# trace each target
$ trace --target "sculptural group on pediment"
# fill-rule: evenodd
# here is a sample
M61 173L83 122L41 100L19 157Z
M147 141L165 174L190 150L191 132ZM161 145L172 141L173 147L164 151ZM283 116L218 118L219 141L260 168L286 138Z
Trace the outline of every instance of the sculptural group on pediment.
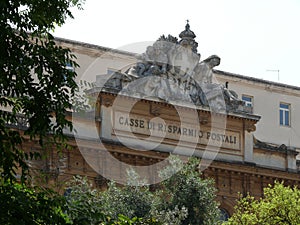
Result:
M235 92L229 90L223 85L213 81L213 67L220 65L220 57L213 55L200 62L200 54L197 53L197 42L193 39L197 36L190 30L189 24L187 24L185 29L180 35L180 42L177 38L170 35L166 36L161 36L152 46L148 46L145 53L137 56L138 62L132 67L124 73L119 72L114 78L119 80L114 82L117 86L112 85L113 82L108 82L105 87L119 89L124 94L143 98L148 97L157 98L166 101L175 101L188 102L198 106L206 106L215 111L233 111L240 110L243 103L237 96Z

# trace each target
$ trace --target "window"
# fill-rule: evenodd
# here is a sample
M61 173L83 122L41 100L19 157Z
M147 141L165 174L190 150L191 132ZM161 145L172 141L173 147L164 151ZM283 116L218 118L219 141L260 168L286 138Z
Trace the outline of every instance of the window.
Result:
M242 99L245 103L246 106L253 107L253 97L245 95L242 95Z
M228 212L226 212L228 211L222 208L218 209L220 210L220 219L218 220L223 221L228 221L229 217L230 217Z
M285 126L290 126L290 104L282 103L280 103L280 108L279 112L280 120L280 125Z

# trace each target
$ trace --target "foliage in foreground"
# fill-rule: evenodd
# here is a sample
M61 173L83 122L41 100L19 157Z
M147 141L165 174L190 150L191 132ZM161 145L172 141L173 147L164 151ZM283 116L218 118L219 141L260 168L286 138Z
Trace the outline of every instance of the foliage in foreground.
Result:
M61 196L57 193L48 189L44 189L37 187L28 187L23 184L1 180L0 191L0 224L11 225L19 224L22 225L65 225L69 224L80 225L126 225L161 225L156 219L146 219L134 217L135 218L129 218L125 216L118 215L116 219L111 218L96 210L93 207L97 205L93 203L87 204L87 201L83 203L84 198L88 197L88 192L83 192L81 196L82 200L79 202L72 202L73 208L66 208L66 201L65 197ZM76 212L82 212L80 214L76 214ZM75 213L72 214L73 210Z
M19 224L30 225L38 225L42 224L53 225L60 225L69 224L68 222L67 215L64 214L64 210L62 207L65 201L63 197L52 191L47 189L35 188L30 188L25 186L21 184L10 182L6 182L2 180L0 187L0 224L11 225Z
M164 195L169 197L163 199L163 206L167 209L172 209L176 207L180 208L185 207L187 210L187 217L182 221L181 225L195 224L199 225L210 224L215 224L220 220L219 211L217 202L215 200L215 194L216 190L212 179L201 179L200 176L199 166L200 160L194 157L189 159L188 163L183 166L178 158L174 157L171 161L171 166L162 172L160 176L166 176L166 174L171 172L175 174L168 179L163 182L164 190ZM176 173L174 173L178 167L183 168Z
M24 224L28 225L41 224L55 224L106 225L122 225L133 224L140 225L144 224L161 225L168 225L196 224L192 222L196 220L198 224L215 224L218 218L217 211L217 205L214 201L214 190L210 187L211 181L203 180L199 177L199 173L196 169L198 161L197 159L191 159L188 164L183 165L182 170L171 178L163 183L160 188L155 191L150 191L149 186L139 179L137 175L133 170L128 172L130 185L124 186L118 186L115 182L110 182L107 190L103 191L93 188L86 178L75 177L66 190L65 196L61 196L57 193L49 190L35 187L31 187L11 181L1 179L0 192L0 224ZM177 158L171 158L171 165L162 173L165 174L171 171L182 162L177 160Z
M45 147L48 138L48 142L56 143L57 147L64 142L65 138L64 133L64 129L72 129L72 123L65 118L66 110L72 108L72 104L70 99L74 96L78 87L75 81L76 74L75 71L70 70L66 67L66 63L75 68L78 66L74 59L75 57L70 50L56 45L55 40L51 33L55 26L64 24L68 17L73 18L70 7L81 7L82 0L57 0L53 1L35 0L0 0L0 53L1 57L0 62L0 108L8 111L0 110L0 173L3 178L11 181L15 180L15 176L18 169L22 168L22 182L25 180L28 167L25 160L31 156L22 150L23 134L16 130L12 130L7 125L19 128L19 123L18 114L22 114L27 127L24 134L31 139L39 142L40 146Z
M172 172L178 166L183 168L179 172L164 182L158 190L154 191L150 191L149 186L139 179L137 175L134 171L129 171L129 183L132 185L122 186L118 186L113 182L109 183L107 191L101 191L92 188L87 179L75 178L69 187L67 197L67 213L73 223L88 224L95 224L108 222L108 218L113 221L120 221L120 213L123 215L121 219L135 218L135 224L167 224L171 225L190 224L217 224L219 217L219 212L215 198L215 191L211 180L204 180L200 178L200 174L198 170L199 160L192 157L189 162L183 165L181 161L176 157L172 157L170 161L170 166L163 170L161 176L165 176L168 173ZM136 218L144 218L141 221Z
M275 182L274 186L270 186L264 189L264 197L257 200L251 196L247 196L239 200L237 205L235 208L235 212L229 220L228 222L224 223L224 225L286 225L300 225L300 219L299 215L300 209L300 190L297 188L285 187L283 183Z
M140 186L118 186L113 182L109 183L108 189L106 191L102 191L93 188L86 178L75 177L67 190L68 191L66 199L66 212L73 224L114 224L168 224L177 225L181 224L181 220L186 217L186 209L178 210L158 211L157 209L158 203L156 193L150 191L148 186L138 187Z

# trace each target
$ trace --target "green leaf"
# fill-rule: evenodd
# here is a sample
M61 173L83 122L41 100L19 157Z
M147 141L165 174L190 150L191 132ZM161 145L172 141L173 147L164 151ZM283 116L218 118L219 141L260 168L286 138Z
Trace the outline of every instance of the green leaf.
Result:
M84 1L78 0L59 0L55 1L33 0L9 0L0 2L0 53L1 57L0 62L0 104L1 108L10 107L11 113L0 112L1 117L0 122L0 168L1 176L8 180L15 180L15 171L20 167L22 171L21 181L24 181L27 175L28 167L25 161L27 157L22 146L23 140L19 131L10 132L10 128L20 128L18 124L18 114L22 113L26 122L29 127L25 129L25 135L27 135L33 140L37 140L44 149L48 143L53 143L58 146L64 145L66 138L63 132L64 129L72 129L72 123L66 119L66 110L72 107L71 97L75 95L77 87L75 80L77 75L75 71L69 71L65 66L65 62L70 62L74 68L79 65L72 59L77 59L69 50L57 45L53 36L50 31L54 29L57 24L64 24L68 17L73 17L70 8L75 7L81 8ZM67 74L67 79L63 75Z

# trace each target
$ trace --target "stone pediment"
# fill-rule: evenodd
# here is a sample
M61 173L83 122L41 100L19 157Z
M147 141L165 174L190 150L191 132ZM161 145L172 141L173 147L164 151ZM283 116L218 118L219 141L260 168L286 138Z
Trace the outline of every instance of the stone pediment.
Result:
M146 52L137 56L137 64L123 72L117 72L110 77L104 85L104 90L112 91L121 94L139 98L155 98L164 102L176 101L193 104L196 106L205 106L216 112L250 112L234 91L230 90L224 85L218 83L214 77L213 67L220 65L220 59L217 55L213 55L204 60L200 61L200 54L197 53L197 43L194 39L196 35L191 31L188 23L186 27L180 35L181 41L170 35L166 36L162 35L153 45L147 47Z

